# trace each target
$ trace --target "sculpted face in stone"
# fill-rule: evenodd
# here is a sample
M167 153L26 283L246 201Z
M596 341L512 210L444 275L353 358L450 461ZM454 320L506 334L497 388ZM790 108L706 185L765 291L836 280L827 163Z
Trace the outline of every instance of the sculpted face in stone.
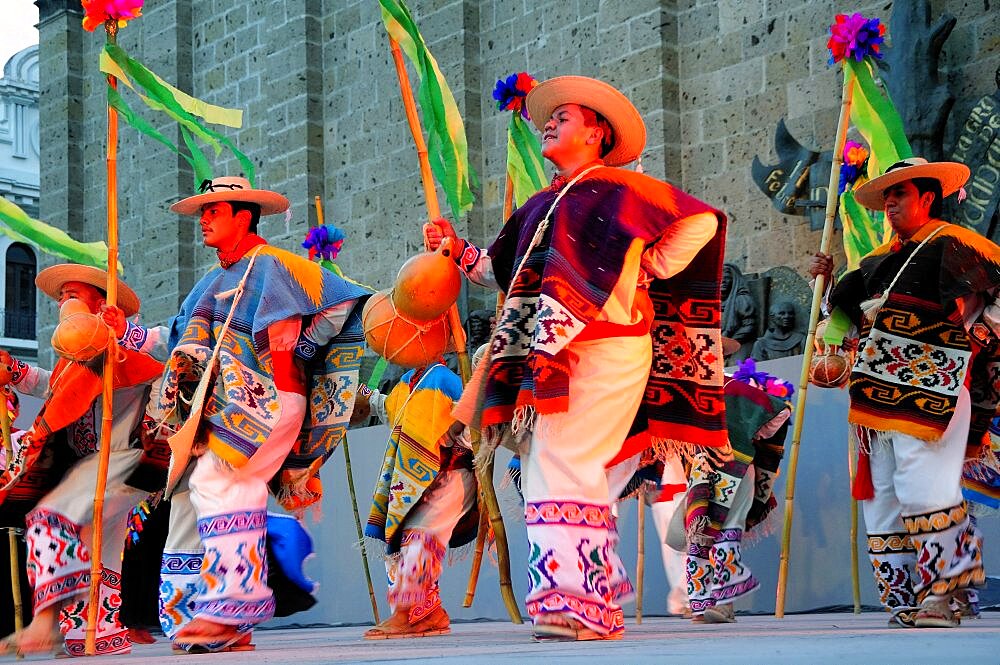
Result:
M542 137L542 155L561 170L571 169L599 158L603 131L600 127L587 125L581 105L569 103L557 107L544 127Z
M775 305L771 313L771 319L773 324L776 329L782 332L787 332L794 329L796 320L796 311L793 303L786 301Z
M200 225L205 246L224 251L231 251L248 234L251 216L248 210L240 210L234 214L231 205L225 202L217 202L203 205Z
M885 201L884 210L887 219L894 230L903 239L907 239L930 220L930 210L935 195L930 192L920 193L915 184L909 180L892 185L883 192Z

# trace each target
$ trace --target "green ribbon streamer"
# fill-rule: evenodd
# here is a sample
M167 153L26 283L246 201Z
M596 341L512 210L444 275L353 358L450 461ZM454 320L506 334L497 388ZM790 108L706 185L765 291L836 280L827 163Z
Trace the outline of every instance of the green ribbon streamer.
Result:
M511 114L511 118L508 128L507 172L511 179L516 204L520 207L534 194L547 185L540 143L537 136L517 112Z
M852 75L855 81L855 89L851 111L851 120L870 147L869 166L869 173L881 175L888 166L896 162L913 156L911 148L906 137L901 118L887 92L878 86L873 77L873 64L870 57L859 63L849 59L845 61L845 76Z
M887 167L898 161L911 157L913 153L905 134L902 120L887 92L880 87L873 78L874 66L873 60L869 57L860 62L848 59L844 61L844 80L853 80L854 91L850 114L850 119L870 148L867 170L873 177L882 174ZM885 241L885 226L883 213L865 209L855 201L853 191L847 191L841 197L840 213L844 229L843 240L849 270L857 268L859 260ZM860 180L854 187L861 185Z
M373 369L371 375L365 385L369 388L373 390L377 388L389 363L383 358L379 356Z
M468 152L464 125L453 95L436 61L430 52L407 7L401 0L379 0L383 21L390 36L396 40L413 65L419 78L417 97L420 106L423 126L427 136L428 157L433 174L442 188L455 218L459 218L472 208L474 199L471 188L478 187L477 177L468 160Z
M841 308L833 308L823 335L823 340L826 344L831 345L841 346L852 324L847 314Z
M858 267L859 260L883 243L884 214L870 211L856 202L853 191L845 191L841 196L840 202L841 218L843 225L843 242L847 259L847 269L852 270Z
M103 241L84 243L75 240L62 230L30 217L22 208L0 196L0 232L16 241L30 244L45 253L73 262L103 269L107 268L108 255L107 246ZM122 270L121 262L117 267Z
M211 177L207 159L194 141L194 136L212 147L218 157L223 147L228 148L240 164L245 176L253 186L255 175L255 169L251 160L234 145L230 139L210 128L182 106L175 98L170 88L162 84L157 76L138 61L129 57L120 46L113 44L106 44L104 49L107 56L141 88L146 92L138 95L149 108L166 114L180 125L182 137L190 153L190 160L196 172L201 171L201 176L196 176L196 186L205 178L204 173L209 172L207 177ZM131 122L139 116L133 112L124 116L127 122L141 132L165 144L170 141L164 135L154 136ZM182 154L179 148L169 142L172 151ZM148 123L144 123L146 130L153 127Z

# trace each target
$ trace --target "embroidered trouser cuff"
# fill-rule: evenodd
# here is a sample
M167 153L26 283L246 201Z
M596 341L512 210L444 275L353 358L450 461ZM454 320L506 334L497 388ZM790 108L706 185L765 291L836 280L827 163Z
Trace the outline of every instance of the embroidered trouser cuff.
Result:
M922 602L930 595L948 599L957 591L984 584L985 576L982 559L982 537L977 528L970 522L965 502L950 508L918 515L903 515L903 522L917 551L915 594L918 602Z

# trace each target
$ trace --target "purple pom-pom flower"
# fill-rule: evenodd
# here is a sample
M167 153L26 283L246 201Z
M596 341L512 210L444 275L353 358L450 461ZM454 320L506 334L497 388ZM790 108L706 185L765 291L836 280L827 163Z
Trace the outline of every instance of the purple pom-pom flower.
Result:
M335 226L329 224L310 228L307 232L305 239L301 246L309 251L309 256L311 260L318 254L322 259L330 261L335 260L343 244L345 237L344 231Z
M858 12L850 15L842 14L836 15L835 21L830 27L830 37L827 43L830 54L829 64L833 65L847 58L852 58L858 62L869 56L879 59L883 56L879 50L884 40L885 26L881 24L878 18L867 18Z
M525 99L528 93L537 85L537 81L531 76L525 72L521 72L510 75L504 79L498 79L492 94L498 110L508 110L520 113L526 120L529 116L525 104Z

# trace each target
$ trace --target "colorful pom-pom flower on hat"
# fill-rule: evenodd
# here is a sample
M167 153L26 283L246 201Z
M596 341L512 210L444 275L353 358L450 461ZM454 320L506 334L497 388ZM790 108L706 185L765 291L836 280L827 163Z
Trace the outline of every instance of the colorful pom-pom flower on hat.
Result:
M83 26L85 30L92 32L110 20L116 20L119 27L124 27L128 21L137 18L141 15L141 11L144 0L80 0L84 11Z
M846 141L843 152L843 162L841 166L838 193L843 193L846 189L854 184L858 178L865 170L865 164L869 155L868 151L862 144L852 141Z
M881 45L884 41L885 26L881 24L878 18L867 18L858 12L850 15L840 14L836 15L835 21L830 27L830 37L827 43L831 56L829 60L830 66L848 58L852 58L858 62L869 56L879 60L882 56L879 50Z
M507 110L520 113L527 120L528 114L525 103L526 96L537 84L537 80L526 72L520 72L498 80L492 94L499 110Z

